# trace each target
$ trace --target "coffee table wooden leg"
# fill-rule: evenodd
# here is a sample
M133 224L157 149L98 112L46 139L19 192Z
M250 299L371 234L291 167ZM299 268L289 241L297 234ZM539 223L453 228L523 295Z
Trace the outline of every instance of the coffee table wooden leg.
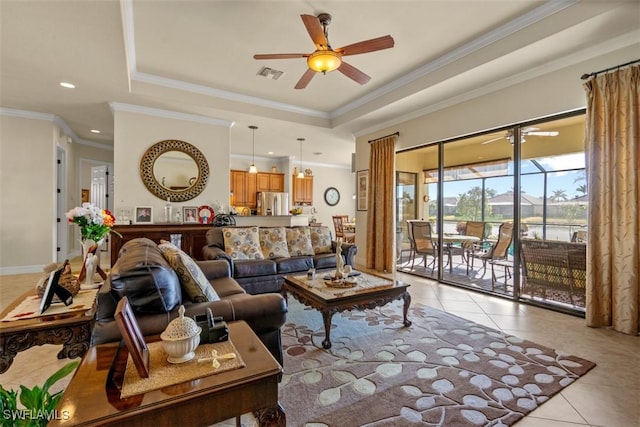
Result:
M334 313L329 311L323 311L322 313L325 331L325 340L323 340L322 345L324 349L330 349L332 345L330 340L331 320Z
M407 327L411 325L412 323L407 317L410 304L411 300L411 296L409 292L405 292L403 295L404 304L403 307L403 325Z

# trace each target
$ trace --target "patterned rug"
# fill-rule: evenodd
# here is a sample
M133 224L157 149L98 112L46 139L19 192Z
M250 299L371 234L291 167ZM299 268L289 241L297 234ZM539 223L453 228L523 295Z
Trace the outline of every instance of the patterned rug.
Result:
M324 336L321 315L291 298L287 324L282 328L285 374L280 386L280 400L287 414L287 425L312 427L329 426L510 426L594 367L592 362L518 338L427 306L416 304L408 313L413 325L407 328L402 327L401 302L365 312L347 312L333 315L331 336L332 348L327 351L320 346Z

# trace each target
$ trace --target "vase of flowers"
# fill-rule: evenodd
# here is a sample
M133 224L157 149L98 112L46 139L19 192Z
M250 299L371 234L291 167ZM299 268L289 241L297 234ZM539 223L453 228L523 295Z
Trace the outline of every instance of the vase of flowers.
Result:
M113 214L108 210L101 209L90 203L83 203L82 206L76 207L68 211L66 215L69 222L79 224L82 239L80 242L82 246L83 265L86 269L86 279L82 286L83 289L95 287L92 279L97 267L97 259L94 254L95 250L100 247L106 237L112 230L115 220Z

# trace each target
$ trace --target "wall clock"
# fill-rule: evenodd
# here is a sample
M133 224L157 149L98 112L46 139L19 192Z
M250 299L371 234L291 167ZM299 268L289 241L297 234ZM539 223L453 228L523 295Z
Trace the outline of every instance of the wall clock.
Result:
M335 188L334 187L330 187L325 190L324 197L325 201L328 205L333 206L337 205L340 199L340 195L339 191Z

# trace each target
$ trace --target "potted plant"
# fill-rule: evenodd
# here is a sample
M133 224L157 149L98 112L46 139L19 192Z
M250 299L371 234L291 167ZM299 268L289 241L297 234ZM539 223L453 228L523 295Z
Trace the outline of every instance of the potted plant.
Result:
M60 419L70 415L59 413L56 410L62 396L62 390L51 395L48 390L57 382L71 373L78 367L80 361L75 361L69 363L47 378L42 387L36 385L30 389L21 384L19 393L13 390L8 391L0 384L0 424L7 427L20 426L46 426L49 421L55 418ZM18 402L23 406L18 408Z

